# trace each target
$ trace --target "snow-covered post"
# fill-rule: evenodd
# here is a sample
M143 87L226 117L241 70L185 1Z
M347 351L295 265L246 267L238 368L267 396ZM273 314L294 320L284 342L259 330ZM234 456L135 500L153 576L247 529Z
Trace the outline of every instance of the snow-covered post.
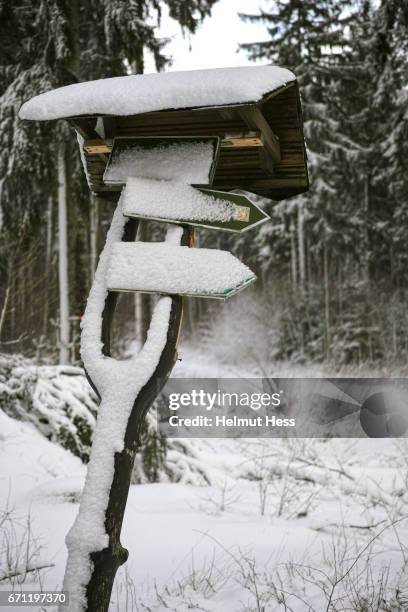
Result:
M120 543L120 534L139 433L146 413L176 361L176 348L182 314L182 297L162 297L155 307L146 342L139 353L130 361L116 361L109 356L109 330L115 306L115 294L107 292L106 277L113 243L123 240L134 240L137 222L124 218L119 200L96 272L82 324L82 357L90 380L101 399L85 485L77 518L67 537L67 544L69 553L64 583L70 597L70 612L103 611L108 609L114 578L118 567L127 560L127 552ZM189 230L179 227L169 229L167 241L188 244L191 235Z

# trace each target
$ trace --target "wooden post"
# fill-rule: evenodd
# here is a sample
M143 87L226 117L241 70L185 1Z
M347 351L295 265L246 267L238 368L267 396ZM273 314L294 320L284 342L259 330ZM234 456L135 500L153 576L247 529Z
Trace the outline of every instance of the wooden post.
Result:
M108 547L91 555L93 569L86 593L87 599L87 612L107 612L117 569L128 559L128 551L121 545L120 538L122 525L136 452L143 423L149 409L168 378L177 358L177 345L182 323L183 301L182 296L172 296L171 312L166 344L154 373L139 393L134 403L126 430L123 451L115 454L113 480L111 485L108 504L105 515L105 528L109 538ZM110 355L110 332L118 294L111 292L107 297L103 314L102 334L103 350L105 355ZM138 224L137 220L129 220L125 225L123 241L133 241L136 235ZM193 233L191 228L184 227L181 244L191 246ZM98 394L97 388L90 379L91 385Z

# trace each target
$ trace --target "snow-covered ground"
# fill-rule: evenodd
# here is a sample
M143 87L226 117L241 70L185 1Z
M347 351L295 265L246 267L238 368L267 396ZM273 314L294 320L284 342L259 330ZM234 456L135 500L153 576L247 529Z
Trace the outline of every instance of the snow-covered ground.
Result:
M131 554L128 563L118 572L111 603L111 611L173 611L202 610L222 612L285 610L303 611L342 610L408 610L408 576L405 569L408 556L408 447L404 441L370 440L216 440L188 440L198 466L209 476L211 486L164 482L131 486L121 541ZM61 589L66 557L64 538L75 518L85 473L84 465L68 451L45 439L31 424L13 420L0 411L0 588ZM175 376L246 376L252 373L197 358L187 346L180 351L183 360L176 365ZM289 367L281 365L280 373L290 374ZM304 369L291 375L307 375ZM4 579L6 573L20 575Z

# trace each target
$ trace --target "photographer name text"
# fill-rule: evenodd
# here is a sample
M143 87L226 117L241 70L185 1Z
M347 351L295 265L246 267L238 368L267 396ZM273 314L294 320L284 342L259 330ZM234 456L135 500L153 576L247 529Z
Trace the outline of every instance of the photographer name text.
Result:
M187 417L176 415L171 415L168 420L169 425L173 427L197 427L201 428L206 427L292 427L296 426L295 418L286 418L276 417L275 415L269 416L266 415L253 417L243 417L233 416L229 417L224 415L210 416L199 415L192 417Z

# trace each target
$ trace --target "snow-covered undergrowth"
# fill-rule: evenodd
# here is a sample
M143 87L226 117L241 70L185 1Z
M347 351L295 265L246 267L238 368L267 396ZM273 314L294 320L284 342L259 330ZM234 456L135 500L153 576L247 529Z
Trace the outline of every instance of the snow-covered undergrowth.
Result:
M81 368L66 366L35 365L32 361L17 355L1 355L0 360L0 411L15 419L33 424L38 431L49 440L68 450L86 463L89 457L98 407L96 397ZM132 483L165 482L180 482L199 485L208 483L210 478L197 458L197 449L187 440L164 440L157 431L155 413L153 409L149 414L143 431L140 448L136 456Z
M183 612L189 610L237 612L293 610L297 612L330 610L338 612L346 610L394 612L407 610L408 506L408 449L406 443L383 440L277 441L190 440L191 453L211 484L199 487L181 483L162 483L131 486L121 540L130 552L129 562L119 572L112 598L111 611ZM8 521L0 526L0 540L14 542L0 559L0 576L14 568L14 586L36 590L61 587L66 556L64 537L76 513L85 470L79 459L38 433L33 425L2 415L0 419L0 495L3 517L7 507ZM19 542L26 542L28 517L31 541L28 567ZM11 577L0 581L0 588L10 589Z
M67 449L85 461L89 458L90 447L97 409L97 399L85 377L82 369L70 366L38 366L21 356L9 355L1 355L0 360L0 407L4 412L12 417L33 423L43 435Z
M222 479L217 484L195 495L191 490L182 492L184 506L177 492L167 492L167 513L172 522L172 535L167 537L178 551L179 564L174 571L168 569L164 581L155 574L155 583L148 588L138 577L141 573L136 560L118 577L112 610L118 610L126 595L132 603L127 610L186 612L190 610L239 612L306 611L406 612L408 604L408 499L407 488L408 448L406 443L367 440L295 441L275 441L227 442L213 441L208 444L207 464L217 468ZM156 489L148 502L142 501L142 509L151 512L160 493ZM153 529L160 529L160 512L156 512L151 524ZM190 536L177 529L176 513Z

